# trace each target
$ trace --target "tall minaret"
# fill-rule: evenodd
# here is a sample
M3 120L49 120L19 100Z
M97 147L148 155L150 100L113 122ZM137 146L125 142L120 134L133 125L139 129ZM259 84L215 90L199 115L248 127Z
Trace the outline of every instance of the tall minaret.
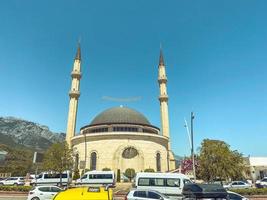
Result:
M171 147L170 149L169 123L168 104L167 84L167 79L164 62L162 49L160 49L160 54L158 70L159 70L158 79L158 80L160 91L159 99L160 103L161 121L162 135L168 138L169 139L168 144L167 155L168 169L169 171L170 159L170 155Z
M76 123L77 115L78 101L80 94L80 80L82 75L81 72L81 51L80 44L79 42L78 46L75 59L74 60L73 71L72 69L71 76L72 77L71 88L69 94L70 99L69 106L68 120L67 125L66 137L66 141L68 144L70 148L71 146L71 138L75 136Z

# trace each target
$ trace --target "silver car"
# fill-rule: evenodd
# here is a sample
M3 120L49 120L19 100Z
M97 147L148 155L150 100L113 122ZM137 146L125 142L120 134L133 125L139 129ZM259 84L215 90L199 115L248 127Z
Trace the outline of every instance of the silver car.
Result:
M152 190L147 190L137 189L135 190L131 190L127 195L125 199L126 200L170 200L170 198L163 194L159 192Z
M227 185L222 186L227 189L231 189L229 188L236 189L248 189L252 187L252 185L242 181L234 181L230 183Z

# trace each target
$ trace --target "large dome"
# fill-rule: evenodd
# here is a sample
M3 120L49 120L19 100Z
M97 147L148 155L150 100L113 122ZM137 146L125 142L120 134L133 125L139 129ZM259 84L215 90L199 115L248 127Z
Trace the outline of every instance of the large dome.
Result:
M132 109L125 107L113 107L115 108L111 108L104 111L95 117L90 124L90 126L94 125L107 124L117 124L121 123L126 124L134 124L147 125L151 126L151 125L147 118L142 114Z

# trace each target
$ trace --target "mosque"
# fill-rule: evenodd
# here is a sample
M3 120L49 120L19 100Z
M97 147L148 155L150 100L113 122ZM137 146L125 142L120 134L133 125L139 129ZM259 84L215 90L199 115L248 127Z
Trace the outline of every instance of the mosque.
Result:
M175 169L175 160L170 144L169 123L168 106L167 79L162 50L160 50L160 55L158 69L159 97L161 120L161 128L151 124L147 118L141 113L133 109L126 107L115 107L105 110L99 114L87 125L81 127L79 133L75 134L78 103L80 92L80 81L82 76L81 71L81 49L79 44L77 51L71 75L72 80L69 95L69 109L66 136L66 141L73 150L76 156L76 164L80 170L84 169L95 170L102 170L108 168L116 172L119 170L122 172L129 168L133 168L137 172L144 171L147 169L152 169L156 172L165 172Z

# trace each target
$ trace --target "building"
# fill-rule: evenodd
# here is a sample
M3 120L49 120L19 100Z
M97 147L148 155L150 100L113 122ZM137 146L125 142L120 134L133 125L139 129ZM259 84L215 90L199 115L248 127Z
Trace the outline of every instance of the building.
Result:
M264 178L262 177L267 177L267 157L252 157L250 156L248 157L250 169L252 181L255 182L255 181Z
M107 168L115 171L119 170L123 172L128 168L133 168L137 172L143 171L147 169L152 169L161 172L169 171L175 168L175 161L170 144L169 123L168 106L167 79L162 50L160 50L160 56L158 68L159 75L157 80L159 84L159 96L161 120L161 130L156 126L152 125L146 117L141 113L133 109L121 106L108 109L99 114L87 125L81 128L79 133L75 135L78 101L80 94L80 81L82 76L81 69L81 49L79 44L74 63L73 69L71 73L72 80L71 87L69 94L70 99L66 138L67 143L72 147L76 157L76 166L80 169L100 170Z

